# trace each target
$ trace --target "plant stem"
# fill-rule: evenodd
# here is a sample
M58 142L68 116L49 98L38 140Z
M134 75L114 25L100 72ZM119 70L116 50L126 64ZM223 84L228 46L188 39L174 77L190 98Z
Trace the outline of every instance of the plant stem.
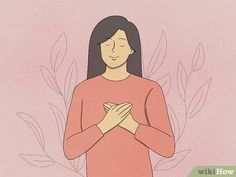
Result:
M54 80L55 80L57 87L59 89L60 95L62 96L65 106L66 110L66 114L67 116L67 111L68 113L67 108L66 101L64 96L58 84L56 76L56 72L54 70L53 72ZM74 166L70 160L69 161L70 164L74 170L75 171L79 173L75 166Z
M184 104L185 110L185 119L184 126L181 132L181 133L177 139L176 142L177 143L180 139L181 138L186 127L187 122L188 118L187 115L188 117L187 113L187 109L186 96L188 83L191 75L193 71L194 70L191 70L187 78L185 92Z

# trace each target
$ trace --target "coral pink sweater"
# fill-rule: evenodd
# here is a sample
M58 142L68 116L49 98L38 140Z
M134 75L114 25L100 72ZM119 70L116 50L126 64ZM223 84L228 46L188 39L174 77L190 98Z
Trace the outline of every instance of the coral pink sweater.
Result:
M68 115L64 137L64 153L67 159L74 159L85 153L87 161L86 168L88 177L152 177L153 175L149 152L149 148L162 156L169 157L173 155L175 148L174 138L168 115L167 109L163 92L160 86L157 82L139 77L131 73L126 79L118 81L109 80L100 75L82 82L75 87ZM133 106L131 110L132 117L140 124L134 134L118 125L103 135L97 125L104 117L106 113L102 105L106 102L111 102L117 104L130 101Z

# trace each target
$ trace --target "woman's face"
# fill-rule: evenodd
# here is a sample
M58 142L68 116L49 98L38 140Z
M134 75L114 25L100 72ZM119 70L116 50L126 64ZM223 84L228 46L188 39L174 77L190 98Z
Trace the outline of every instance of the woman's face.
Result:
M126 36L125 31L118 29L114 35L113 36L102 43L100 44L101 50L101 55L103 60L109 68L116 68L124 64L127 60L129 55L133 53L133 49L130 46L128 42L128 40Z

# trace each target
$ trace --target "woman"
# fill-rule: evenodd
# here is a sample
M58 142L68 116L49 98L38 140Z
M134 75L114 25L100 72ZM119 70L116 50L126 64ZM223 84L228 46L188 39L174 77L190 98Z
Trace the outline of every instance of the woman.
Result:
M87 79L80 83L75 87L68 115L67 120L64 138L64 153L67 159L74 159L85 153L87 161L86 169L88 177L153 177L151 162L149 155L149 148L164 157L170 157L174 154L175 148L175 144L173 132L170 124L164 96L162 89L158 83L154 81L142 78L141 53L141 47L139 34L135 25L122 16L109 16L99 22L94 29L90 38L88 60L88 64Z

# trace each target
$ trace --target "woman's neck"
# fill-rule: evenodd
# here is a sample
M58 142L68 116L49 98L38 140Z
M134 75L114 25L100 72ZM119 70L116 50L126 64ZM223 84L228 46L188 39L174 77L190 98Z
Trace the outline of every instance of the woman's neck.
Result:
M102 76L110 80L121 80L126 79L129 75L131 73L127 72L126 64L128 63L124 63L123 65L114 69L115 68L109 68L107 65L106 70L102 75Z

